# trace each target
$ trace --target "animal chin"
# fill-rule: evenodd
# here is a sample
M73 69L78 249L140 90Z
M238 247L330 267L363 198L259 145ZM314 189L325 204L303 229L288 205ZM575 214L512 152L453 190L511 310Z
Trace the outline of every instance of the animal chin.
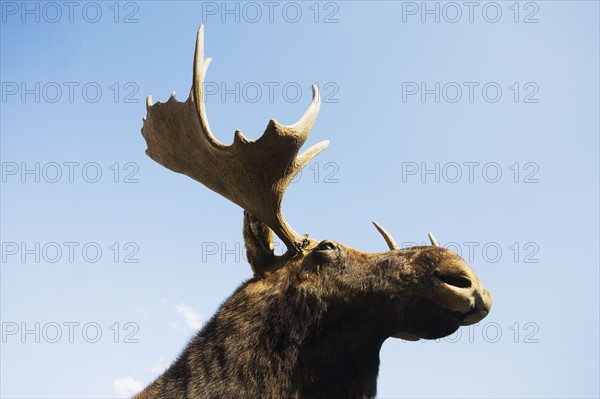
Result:
M464 314L443 308L429 301L422 299L413 299L407 305L405 309L404 320L405 331L395 334L394 337L408 340L429 339L435 339L447 336L455 332L460 326L464 325L463 321L470 313Z
M470 311L462 315L462 326L466 326L474 324L480 321L488 315L490 309L476 307Z

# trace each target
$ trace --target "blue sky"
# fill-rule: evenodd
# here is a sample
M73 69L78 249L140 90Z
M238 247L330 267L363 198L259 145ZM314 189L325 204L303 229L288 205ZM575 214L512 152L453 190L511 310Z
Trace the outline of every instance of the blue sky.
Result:
M140 133L146 94L164 102L173 90L184 101L190 89L195 34L200 24L205 24L206 55L213 58L206 80L212 91L206 101L211 128L222 142L229 144L236 128L257 139L270 118L292 124L310 102L310 85L318 81L324 100L308 145L328 138L331 143L288 189L283 206L293 228L319 239L331 238L364 251L383 251L386 245L369 222L380 221L403 245L423 244L432 230L441 244L462 253L494 296L494 309L481 323L442 340L412 343L389 339L381 350L379 397L599 397L598 163L599 159L599 8L595 1L480 2L471 8L463 3L403 2L301 2L249 3L195 2L77 2L70 8L62 3L1 1L1 242L1 396L9 398L59 398L124 397L154 379L176 356L190 338L251 271L243 259L240 209L192 180L163 168L144 155L145 143Z

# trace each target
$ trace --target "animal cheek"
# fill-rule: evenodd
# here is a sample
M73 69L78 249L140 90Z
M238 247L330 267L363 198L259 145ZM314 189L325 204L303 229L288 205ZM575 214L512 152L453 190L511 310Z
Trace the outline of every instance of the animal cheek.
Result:
M321 269L323 264L323 260L322 259L311 254L305 258L304 259L300 265L300 270L304 272L314 273Z
M315 287L319 285L320 283L320 279L318 274L310 272L302 272L300 275L298 283L298 287L308 288L311 287Z

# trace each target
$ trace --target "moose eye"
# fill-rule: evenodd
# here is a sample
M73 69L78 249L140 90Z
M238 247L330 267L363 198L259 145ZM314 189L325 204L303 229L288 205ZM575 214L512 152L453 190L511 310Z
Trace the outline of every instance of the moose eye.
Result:
M317 249L320 251L322 251L335 250L337 247L334 243L329 241L325 241L325 242L320 243Z

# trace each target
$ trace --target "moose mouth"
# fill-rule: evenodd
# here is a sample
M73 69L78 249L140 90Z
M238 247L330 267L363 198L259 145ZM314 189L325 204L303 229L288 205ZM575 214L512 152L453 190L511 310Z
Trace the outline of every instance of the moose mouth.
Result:
M482 311L476 307L465 313L456 312L442 307L424 299L416 298L408 303L405 309L404 322L407 334L398 334L399 338L408 339L412 338L435 339L441 338L449 335L455 332L460 326L471 324L472 316Z

